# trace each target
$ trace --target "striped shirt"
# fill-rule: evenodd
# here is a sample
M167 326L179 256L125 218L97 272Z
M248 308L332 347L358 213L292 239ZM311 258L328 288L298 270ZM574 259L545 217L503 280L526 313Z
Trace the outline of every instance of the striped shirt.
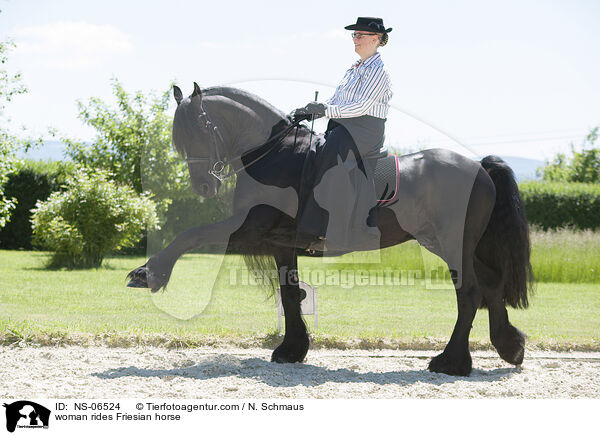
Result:
M348 118L366 115L384 119L388 116L389 102L393 94L391 90L391 81L378 52L364 61L359 60L347 71L331 98L326 101L325 116L329 118Z

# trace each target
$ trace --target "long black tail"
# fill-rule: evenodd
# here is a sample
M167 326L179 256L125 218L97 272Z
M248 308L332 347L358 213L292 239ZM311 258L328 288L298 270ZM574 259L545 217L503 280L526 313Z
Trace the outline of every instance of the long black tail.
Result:
M496 189L496 202L488 226L477 248L477 255L503 276L504 282L503 292L505 304L515 308L525 308L529 305L528 294L532 290L533 282L533 274L530 261L530 248L529 229L525 213L524 207L512 169L500 158L496 156L487 156L481 162L482 167L486 170L493 181Z

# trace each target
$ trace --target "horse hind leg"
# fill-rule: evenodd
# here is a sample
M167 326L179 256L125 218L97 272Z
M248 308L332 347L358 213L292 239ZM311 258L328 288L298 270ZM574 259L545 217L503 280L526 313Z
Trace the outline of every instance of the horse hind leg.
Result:
M489 311L491 340L501 357L508 362L517 365L521 364L524 356L524 335L509 323L506 306L517 308L526 308L533 281L533 273L530 262L530 249L529 230L523 204L514 175L506 163L493 155L482 159L481 164L489 175L489 180L495 187L495 199L494 208L485 231L476 249L476 256L479 261L476 264L477 271L484 293L484 299Z
M483 169L480 169L474 181L465 216L461 253L449 249L445 259L449 265L458 264L454 256L461 257L461 268L454 280L456 292L458 311L458 317L451 337L443 352L432 359L429 365L429 371L445 373L451 375L468 376L472 369L472 361L469 348L469 337L475 315L483 300L483 295L479 287L474 265L476 247L485 231L494 205L494 188L489 178Z
M475 270L480 287L483 293L483 298L484 306L488 309L490 333L490 340L501 358L510 364L519 365L523 362L525 346L525 335L510 323L504 301L502 291L504 284L500 275L476 257L475 260Z
M474 274L472 267L465 267L463 273L462 286L456 289L458 312L457 320L451 337L443 352L432 359L429 364L428 369L433 372L443 373L455 376L468 376L472 369L472 360L469 348L469 335L476 312L481 302L481 295L477 290L475 285Z

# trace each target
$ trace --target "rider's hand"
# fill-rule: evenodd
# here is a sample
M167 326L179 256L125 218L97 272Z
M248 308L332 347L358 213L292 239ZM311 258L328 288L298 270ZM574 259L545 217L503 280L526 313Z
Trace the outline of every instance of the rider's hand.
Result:
M290 113L290 117L292 121L293 122L298 122L312 118L312 115L307 113L305 109L306 108L299 108L294 110Z
M308 115L309 114L315 115L314 118L319 118L324 116L325 114L325 105L321 103L315 102L314 101L309 103L304 107L304 109Z
M325 105L321 103L315 102L310 102L304 107L296 109L291 112L290 116L293 122L305 120L311 120L319 118L325 116Z

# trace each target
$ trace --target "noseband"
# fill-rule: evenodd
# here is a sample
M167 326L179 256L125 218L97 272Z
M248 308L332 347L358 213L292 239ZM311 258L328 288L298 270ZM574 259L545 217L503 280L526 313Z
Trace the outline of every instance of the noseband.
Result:
M208 174L214 177L221 182L247 168L263 158L270 152L282 143L283 139L288 135L295 126L296 128L296 135L294 139L294 146L296 145L297 129L302 119L293 122L285 129L276 135L270 138L263 144L255 148L259 148L271 141L278 139L271 147L258 157L249 163L244 165L239 169L233 171L226 175L222 174L226 166L237 160L241 160L242 154L231 159L225 159L220 156L218 140L224 145L225 142L216 124L211 121L206 110L200 116L200 120L204 122L205 127L209 130L209 135L210 157L203 158L199 157L188 157L185 159L187 163L196 163L209 162L209 167Z

